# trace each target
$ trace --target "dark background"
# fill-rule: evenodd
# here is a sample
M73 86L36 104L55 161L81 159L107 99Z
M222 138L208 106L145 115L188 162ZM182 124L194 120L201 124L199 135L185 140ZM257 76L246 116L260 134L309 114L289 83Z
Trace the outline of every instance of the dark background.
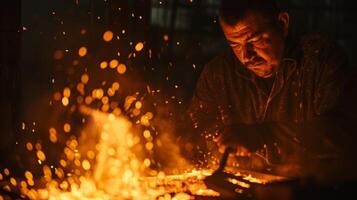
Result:
M106 52L116 52L120 46L121 57L127 55L131 49L130 42L134 44L139 41L145 41L145 48L142 54L135 59L128 61L130 75L153 88L160 88L167 96L176 95L184 108L188 103L203 65L215 55L227 46L218 25L217 18L219 0L74 0L52 1L42 0L23 1L19 0L3 1L1 8L0 33L0 135L1 164L6 163L13 159L13 151L20 148L21 141L34 137L20 130L23 122L30 129L34 129L48 119L47 105L53 92L70 83L68 76L69 61L60 63L53 60L53 53L57 50L68 50L69 55L82 45L87 46L93 53L91 59L97 61L107 56ZM345 47L352 60L357 50L356 27L356 8L351 1L343 0L284 0L284 5L290 12L292 16L292 31L297 34L301 34L314 31L321 31L329 34ZM127 33L121 35L121 42L117 48L112 46L104 47L100 46L97 39L108 29L120 34L124 28ZM93 64L82 62L89 71ZM86 30L85 37L80 34L82 29ZM152 56L148 57L150 49ZM57 84L52 83L53 78Z

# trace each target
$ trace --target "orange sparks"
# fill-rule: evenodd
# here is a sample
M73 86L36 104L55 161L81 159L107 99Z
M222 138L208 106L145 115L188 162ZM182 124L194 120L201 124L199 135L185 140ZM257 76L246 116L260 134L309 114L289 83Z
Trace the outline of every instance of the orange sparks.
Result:
M144 44L141 42L140 42L136 44L135 49L138 53L140 51L144 48Z
M118 82L114 82L112 85L112 89L116 91L117 90L119 89L120 85Z
M81 29L80 33L83 35L85 35L87 32L87 30L85 29Z
M53 58L56 60L61 60L62 59L64 55L63 56L63 51L61 50L56 50L53 55Z
M113 38L113 32L109 30L107 31L103 34L103 40L107 42L110 42Z
M151 134L149 130L145 130L143 133L143 136L147 139L149 139L151 136Z
M25 174L25 178L29 180L33 179L33 176L31 172L30 171L26 171Z
M60 92L55 92L53 95L54 100L59 101L60 101L62 97Z
M151 150L153 149L153 143L151 142L149 142L145 144L145 148L150 151Z
M79 63L79 61L77 60L73 60L72 63L73 66L77 66Z
M108 88L107 92L108 96L114 96L115 94L115 90L111 88Z
M87 84L89 80L89 78L88 74L83 74L81 77L81 81L83 84Z
M33 150L33 146L32 143L28 142L27 144L26 142L26 147L28 151L32 151Z
M108 67L108 63L105 61L104 61L100 63L100 68L103 69L107 68Z
M69 123L65 123L63 128L66 133L70 132L71 128L71 125Z
M12 176L10 179L10 183L14 186L17 186L17 182Z
M68 97L63 97L62 99L62 103L64 106L68 106L69 102L69 101Z
M86 94L85 93L85 89L84 91L85 87L83 83L78 83L76 87L77 91L82 95Z
M118 73L120 74L124 74L126 71L126 65L122 64L119 64L119 66L117 68Z
M143 163L145 167L150 167L151 164L150 159L148 159L146 158Z
M49 131L49 138L52 143L56 143L57 141L57 134L56 129L52 128L50 128Z
M86 96L85 101L86 104L88 105L92 103L93 99L91 96Z
M84 170L89 170L91 167L90 162L87 160L83 160L82 162L82 166Z
M96 89L92 91L92 97L96 99L101 99L103 97L104 93L105 92L101 89Z
M137 109L141 109L142 105L143 104L139 101L138 100L135 104L135 108Z
M63 92L63 96L68 98L68 96L69 98L71 94L71 90L67 87L65 88L64 88Z
M84 57L87 53L87 48L85 47L81 47L78 51L79 56Z
M114 59L112 60L111 60L109 64L110 68L114 69L115 68L118 66L119 62L118 60Z
M38 158L40 161L45 161L46 159L46 157L43 151L39 150L39 152L38 150L36 154Z

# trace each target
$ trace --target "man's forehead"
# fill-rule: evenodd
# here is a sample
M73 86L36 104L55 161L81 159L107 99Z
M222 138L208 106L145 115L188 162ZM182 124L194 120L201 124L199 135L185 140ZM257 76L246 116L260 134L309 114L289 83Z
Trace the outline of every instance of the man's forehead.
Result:
M262 16L263 15L255 14L249 14L237 23L233 25L229 25L224 22L221 22L223 30L224 31L226 35L237 37L242 37L249 36L258 32L262 32L267 26L270 22L267 18Z
M229 36L237 38L242 38L249 37L252 35L253 35L258 32L261 32L258 27L254 24L244 23L237 23L237 24L233 26L225 25L224 24L223 29L226 35Z

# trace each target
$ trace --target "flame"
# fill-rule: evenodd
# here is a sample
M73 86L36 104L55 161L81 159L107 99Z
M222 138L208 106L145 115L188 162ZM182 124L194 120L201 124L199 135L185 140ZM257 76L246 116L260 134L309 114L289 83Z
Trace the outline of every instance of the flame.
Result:
M92 116L93 121L82 131L83 137L69 141L64 151L68 160L61 159L60 163L63 168L67 167L72 163L81 168L83 172L66 173L60 168L56 168L55 175L61 179L61 181L53 179L54 174L51 171L50 167L46 165L43 166L43 177L46 183L46 187L41 189L28 189L27 186L35 186L34 178L31 172L27 171L25 173L26 182L20 184L14 180L10 181L12 185L20 185L22 193L30 199L69 200L83 199L84 200L110 200L108 199L121 200L129 199L136 200L151 200L155 199L180 200L186 200L193 199L192 195L216 197L221 195L217 192L207 188L203 180L214 172L209 169L193 170L181 174L167 175L163 172L158 172L149 168L151 164L151 160L146 158L142 159L139 151L134 151L134 147L140 144L140 139L131 131L132 127L132 123L122 115L116 116L82 106L80 109L83 114ZM236 175L241 177L251 183L266 183L262 180L245 174L237 173ZM251 184L234 179L229 179L230 182L244 188L249 188ZM43 162L46 158L44 152L40 150L40 146L36 147L39 162ZM136 101L136 98L130 98L128 104L135 103L135 107L142 106L140 101ZM150 138L151 134L149 130L144 130L143 134L144 138ZM148 141L144 147L151 149L153 148ZM56 132L53 128L49 132Z
M60 160L61 165L65 167L73 160L76 162L78 155L87 155L89 159L78 160L80 166L84 171L93 173L82 173L76 182L73 174L67 174L67 180L58 181L53 179L53 175L50 168L46 164L43 168L44 177L46 181L46 188L36 190L32 189L22 188L22 193L31 199L68 200L84 199L82 200L104 200L111 199L120 200L125 199L142 200L161 199L184 200L192 199L192 195L219 196L219 193L206 188L203 182L204 177L212 174L212 170L194 170L186 173L175 175L166 175L165 173L152 171L155 176L148 176L145 172L150 165L151 160L147 159L141 160L136 152L135 154L132 148L141 141L131 131L131 122L125 118L93 110L86 107L80 107L83 113L91 115L93 119L93 123L86 128L86 140L72 140L65 149L68 161ZM25 174L28 186L34 185L33 174L27 170ZM93 143L94 134L98 134L99 142L94 145L95 150L90 149ZM59 167L55 174L59 177L64 177L64 172ZM147 129L143 134L147 137L152 136ZM38 157L43 159L44 153L39 150ZM91 163L90 159L96 157L95 163ZM80 148L81 142L85 142L82 149ZM174 192L176 195L169 195Z

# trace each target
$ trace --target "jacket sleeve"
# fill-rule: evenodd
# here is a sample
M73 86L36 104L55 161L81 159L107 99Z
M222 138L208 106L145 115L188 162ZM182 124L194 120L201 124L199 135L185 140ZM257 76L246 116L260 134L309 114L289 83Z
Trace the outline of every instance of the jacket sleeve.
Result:
M185 144L183 148L186 156L198 164L204 164L200 162L205 162L207 154L213 145L211 136L212 137L220 123L219 116L219 103L217 99L220 94L219 88L221 83L216 71L212 69L215 65L209 64L204 67L196 84L196 88L188 108L176 124L176 131L180 138L181 143ZM186 146L190 146L193 148L186 148Z
M220 112L222 103L219 101L223 98L222 95L222 86L221 75L216 72L212 63L205 66L198 80L194 94L187 112L193 127L195 128L197 133L209 134L213 132L220 126L222 117Z

